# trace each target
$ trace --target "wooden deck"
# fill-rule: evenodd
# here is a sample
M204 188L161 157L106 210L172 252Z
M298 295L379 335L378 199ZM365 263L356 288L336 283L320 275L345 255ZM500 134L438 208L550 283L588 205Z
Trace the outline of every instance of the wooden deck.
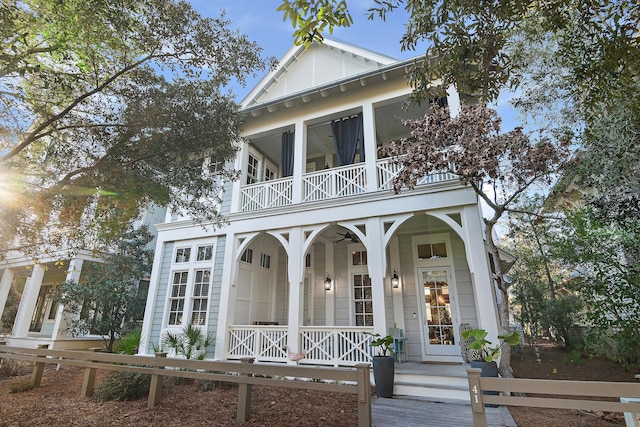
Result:
M473 426L471 404L460 404L436 402L411 398L395 398L391 399L379 398L374 398L372 402L372 418L374 427L411 427L415 426L444 427L458 427ZM513 427L517 426L506 407L498 407L496 408L486 408L488 427Z

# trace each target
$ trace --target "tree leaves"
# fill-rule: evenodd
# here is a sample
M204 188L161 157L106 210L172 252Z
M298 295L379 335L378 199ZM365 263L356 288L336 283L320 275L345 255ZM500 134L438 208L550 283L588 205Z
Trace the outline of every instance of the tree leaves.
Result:
M203 161L212 155L222 166L235 155L234 142L239 139L241 117L230 93L220 90L232 80L243 83L247 75L265 67L258 46L230 27L230 22L222 15L217 18L202 18L186 2L170 0L132 1L69 0L59 4L43 0L13 0L0 6L0 43L8 48L0 50L0 137L0 165L4 172L22 180L24 194L31 203L19 203L20 193L6 200L0 212L0 240L10 240L17 232L37 253L43 242L37 237L55 235L45 230L66 229L66 244L80 247L87 244L85 237L99 235L101 224L127 224L141 206L151 202L185 210L197 220L219 224L222 220L218 211L220 177L231 178L235 172L221 170L218 175L203 174ZM106 238L117 230L103 230Z

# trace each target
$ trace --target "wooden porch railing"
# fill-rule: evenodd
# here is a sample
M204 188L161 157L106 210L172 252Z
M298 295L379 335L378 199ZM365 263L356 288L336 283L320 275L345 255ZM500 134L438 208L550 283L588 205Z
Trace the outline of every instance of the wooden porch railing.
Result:
M368 327L301 326L300 331L300 348L295 351L306 350L306 357L299 363L329 366L355 366L360 363L370 363L372 355L371 343L373 328ZM245 357L253 357L256 361L267 362L288 362L286 349L288 333L287 325L234 325L228 327L228 349L226 355L227 359L239 359Z
M640 403L623 403L619 401L621 397L632 398L640 398L640 383L613 382L577 381L508 378L480 377L481 369L471 368L467 370L473 417L474 427L487 427L487 421L485 411L485 404L494 405L517 406L564 409L606 411L628 413L640 413ZM506 393L518 393L518 395L484 395L483 391L490 391ZM540 395L559 395L563 398L527 396L521 393ZM564 398L565 396L574 397L591 397L589 398ZM618 401L605 400L614 396Z
M242 358L241 363L233 362L221 362L165 358L167 353L157 353L156 357L124 355L83 351L15 348L2 345L0 349L0 358L23 360L35 362L32 377L33 384L39 387L45 363L62 364L85 367L85 376L80 396L87 397L92 396L96 369L144 373L152 375L147 407L151 409L162 401L164 377L179 377L219 381L239 384L237 423L245 423L250 417L251 385L259 385L314 390L353 394L358 395L358 425L362 427L371 426L371 389L369 364L358 364L355 369L341 368L326 368L279 365L253 364L253 358ZM293 377L299 380L286 380Z

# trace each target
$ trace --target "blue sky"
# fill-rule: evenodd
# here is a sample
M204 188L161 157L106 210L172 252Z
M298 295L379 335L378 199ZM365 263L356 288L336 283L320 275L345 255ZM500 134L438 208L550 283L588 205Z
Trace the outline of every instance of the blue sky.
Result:
M283 14L275 10L281 5L281 0L189 0L193 7L203 16L219 16L221 10L225 10L234 28L238 29L261 46L266 57L275 57L279 59L293 46L293 28L289 21L283 22ZM355 23L350 28L339 28L331 35L326 35L337 40L354 44L397 59L406 59L424 54L424 49L413 51L401 51L400 41L403 34L406 15L404 9L398 9L388 15L384 22L377 18L371 21L367 20L367 10L374 4L373 0L349 0L348 5ZM508 94L498 100L497 109L503 119L503 130L509 130L515 126L515 111L507 104ZM261 75L254 79L249 79L246 88L235 87L234 91L238 96L239 102L264 75Z

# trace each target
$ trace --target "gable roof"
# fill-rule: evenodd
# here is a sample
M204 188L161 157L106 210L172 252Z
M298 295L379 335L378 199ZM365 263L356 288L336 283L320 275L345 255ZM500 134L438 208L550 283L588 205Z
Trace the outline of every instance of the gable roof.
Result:
M396 59L362 48L346 43L326 38L323 43L312 43L307 50L304 46L294 46L282 57L276 68L267 74L242 101L241 106L245 109L286 97L353 76L381 69L397 62Z

